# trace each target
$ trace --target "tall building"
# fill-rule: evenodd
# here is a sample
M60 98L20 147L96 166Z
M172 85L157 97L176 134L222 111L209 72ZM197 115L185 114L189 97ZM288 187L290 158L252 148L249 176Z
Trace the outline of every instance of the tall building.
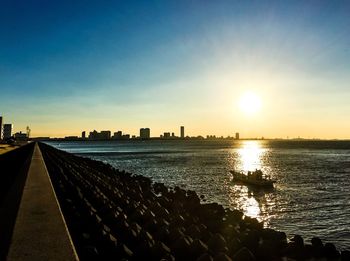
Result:
M0 140L2 140L3 136L3 118L4 117L0 116Z
M141 128L140 131L140 138L143 139L149 139L150 137L150 129L148 128Z
M235 137L236 140L239 140L240 138L240 136L238 132L236 132Z
M83 131L81 137L82 135L82 139L86 139L86 131Z
M184 126L181 126L180 129L180 134L181 132L180 137L183 138L185 137L185 133Z
M11 124L4 124L3 127L3 139L7 139L12 137L12 135L13 125Z

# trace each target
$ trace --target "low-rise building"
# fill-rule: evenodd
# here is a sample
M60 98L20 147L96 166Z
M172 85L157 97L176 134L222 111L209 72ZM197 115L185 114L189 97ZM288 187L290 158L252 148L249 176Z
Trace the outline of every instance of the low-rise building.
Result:
M4 140L8 139L12 137L13 125L11 124L4 124L3 127L3 139L6 139Z
M122 137L122 131L118 131L113 133L115 134L112 136L112 139L121 139Z
M26 133L22 133L21 131L14 134L14 136L15 140L20 141L24 141L28 140L28 137Z

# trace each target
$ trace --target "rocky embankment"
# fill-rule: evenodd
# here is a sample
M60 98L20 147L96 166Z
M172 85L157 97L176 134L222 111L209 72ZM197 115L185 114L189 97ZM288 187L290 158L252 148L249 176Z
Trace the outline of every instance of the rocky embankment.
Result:
M285 233L266 228L255 219L243 216L242 212L235 210L225 209L219 204L202 204L197 194L192 191L186 191L177 187L169 188L160 183L153 183L150 179L117 170L107 164L60 151L44 144L39 144L76 249L81 260L225 260L349 260L349 251L339 252L334 245L330 243L325 244L317 237L313 238L310 244L305 244L302 236L296 236L289 243Z

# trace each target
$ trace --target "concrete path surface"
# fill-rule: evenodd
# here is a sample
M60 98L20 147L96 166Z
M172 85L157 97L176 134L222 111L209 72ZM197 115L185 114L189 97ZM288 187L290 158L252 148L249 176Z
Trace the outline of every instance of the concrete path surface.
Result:
M62 214L53 188L40 150L38 144L35 144L34 152L32 158L16 221L7 260L78 260L75 250Z

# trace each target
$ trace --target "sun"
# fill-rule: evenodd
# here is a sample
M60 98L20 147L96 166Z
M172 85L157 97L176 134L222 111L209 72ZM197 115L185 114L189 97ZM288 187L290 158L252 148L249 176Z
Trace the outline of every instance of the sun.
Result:
M239 101L239 107L242 112L248 115L253 115L259 112L261 108L261 100L259 96L252 92L245 92L241 97Z

